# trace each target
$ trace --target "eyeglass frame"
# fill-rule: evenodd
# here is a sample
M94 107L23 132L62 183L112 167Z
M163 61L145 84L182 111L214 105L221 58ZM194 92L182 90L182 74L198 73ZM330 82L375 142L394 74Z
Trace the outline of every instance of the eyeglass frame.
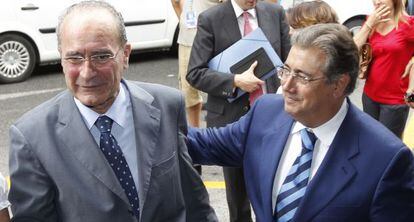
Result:
M307 85L312 82L323 79L327 78L326 76L316 77L318 78L308 77L311 75L309 74L301 71L297 72L293 71L287 67L285 66L281 66L277 71L276 76L282 81L286 81L287 79L287 78L291 77L297 82L303 85ZM286 73L285 72L282 76L282 72L285 71ZM284 75L289 74L286 76Z
M115 59L119 53L121 51L122 47L118 49L115 54L112 55L112 53L105 53L92 55L87 57L81 56L68 56L63 58L63 60L71 64L71 65L75 65L78 66L84 64L85 61L88 61L95 66L105 65L106 64L111 60ZM102 57L100 56L109 56L102 61L99 61L98 57Z

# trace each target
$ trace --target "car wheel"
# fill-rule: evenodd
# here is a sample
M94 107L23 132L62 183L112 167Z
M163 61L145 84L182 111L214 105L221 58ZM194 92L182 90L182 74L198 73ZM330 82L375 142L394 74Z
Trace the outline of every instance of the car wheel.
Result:
M0 82L5 83L9 83L22 81L28 78L32 73L35 66L36 60L36 54L34 49L32 45L28 40L23 37L19 35L11 34L6 34L1 36L0 37Z
M364 23L364 19L360 18L354 18L344 24L351 32L354 37L356 33L359 32L362 27L363 23Z

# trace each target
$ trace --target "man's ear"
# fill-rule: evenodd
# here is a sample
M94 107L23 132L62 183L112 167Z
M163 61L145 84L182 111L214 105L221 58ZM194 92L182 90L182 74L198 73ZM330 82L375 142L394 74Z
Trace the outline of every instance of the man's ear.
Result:
M123 66L125 69L128 68L129 62L129 58L131 54L132 49L131 45L127 43L124 48L123 55L124 55L123 60Z
M340 77L333 83L334 85L334 91L333 96L336 98L341 98L339 97L345 96L345 92L351 80L349 75L345 73L345 74L340 75Z

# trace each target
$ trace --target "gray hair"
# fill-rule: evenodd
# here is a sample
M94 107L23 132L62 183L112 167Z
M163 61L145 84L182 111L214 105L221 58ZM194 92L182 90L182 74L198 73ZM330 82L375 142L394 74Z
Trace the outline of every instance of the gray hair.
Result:
M72 13L77 11L80 10L103 9L110 13L114 17L115 25L116 23L119 38L119 42L121 45L125 45L127 43L127 39L125 27L123 18L121 14L114 7L108 3L104 1L90 0L86 1L84 1L74 4L70 6L59 16L58 25L56 29L58 43L58 47L60 50L61 42L61 31L62 25L66 17Z
M358 49L353 40L351 33L345 26L338 24L318 24L307 27L296 33L292 36L292 45L305 49L310 48L316 48L322 51L326 56L326 61L323 72L327 78L328 83L332 83L340 78L341 74L349 75L350 81L344 93L348 95L354 91L359 70L359 62Z

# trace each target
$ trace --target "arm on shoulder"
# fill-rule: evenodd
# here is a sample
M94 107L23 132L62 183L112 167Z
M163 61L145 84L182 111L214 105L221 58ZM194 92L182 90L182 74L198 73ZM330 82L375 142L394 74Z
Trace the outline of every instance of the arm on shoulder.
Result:
M252 112L250 111L244 116L237 121L220 128L190 128L187 137L187 143L189 152L195 163L198 163L206 165L214 165L234 167L242 167L244 155L246 147L246 138L248 134Z

